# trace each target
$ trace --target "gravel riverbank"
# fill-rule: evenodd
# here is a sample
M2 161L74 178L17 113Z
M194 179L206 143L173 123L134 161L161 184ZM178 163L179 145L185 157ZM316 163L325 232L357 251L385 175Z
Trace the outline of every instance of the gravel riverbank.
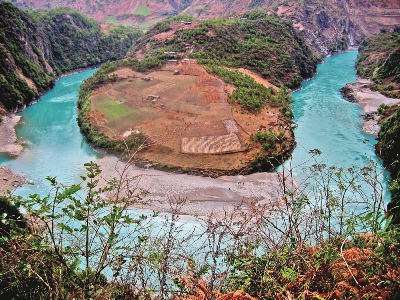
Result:
M25 184L26 182L23 176L16 174L15 174L7 167L1 166L0 169L0 196L4 196L6 195L6 191L9 190L11 191Z
M9 114L2 117L2 121L0 123L0 153L5 153L11 156L18 156L21 152L23 148L22 146L16 143L17 139L15 128L21 117L14 114Z
M279 182L279 173L257 173L249 175L225 176L217 178L204 177L192 175L171 173L150 169L142 169L132 165L127 168L126 163L119 161L117 157L107 155L97 161L102 170L102 175L104 179L101 184L104 184L106 180L123 175L125 182L129 182L129 186L137 191L143 191L147 193L143 198L134 205L135 208L153 210L163 212L172 212L178 203L183 202L179 214L188 215L207 216L212 213L219 216L223 216L225 212L234 210L237 205L243 205L250 208L253 205L266 205L278 201L280 197L281 186ZM126 167L125 172L122 170Z
M2 121L0 123L0 153L4 153L10 156L19 156L23 149L21 145L16 143L17 139L15 128L21 117L11 113L2 117ZM7 190L13 191L12 190L25 184L25 179L20 175L15 174L7 167L2 166L0 169L0 196L6 195Z
M344 99L350 102L359 104L363 110L364 114L360 116L363 121L363 130L366 132L377 136L380 130L379 120L379 116L377 112L380 105L385 104L390 106L394 104L400 103L400 99L389 98L383 95L377 91L372 91L370 88L370 84L374 83L370 79L366 79L358 77L356 82L348 83L339 91L342 93Z

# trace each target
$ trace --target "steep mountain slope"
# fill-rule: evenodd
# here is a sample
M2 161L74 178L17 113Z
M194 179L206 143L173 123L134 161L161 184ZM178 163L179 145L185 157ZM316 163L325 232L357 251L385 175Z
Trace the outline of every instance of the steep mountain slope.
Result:
M299 29L304 30L308 39L321 53L326 54L347 48L349 46L356 45L369 35L376 34L382 31L391 31L400 24L400 2L395 0L311 0L242 0L238 1L230 0L207 0L203 1L193 0L123 0L119 1L113 0L73 0L57 0L53 1L39 0L26 1L18 0L11 1L23 9L32 8L46 8L60 6L69 6L83 13L100 21L105 21L109 17L118 22L135 23L160 19L179 14L187 14L203 19L239 14L257 8L262 8L292 21Z
M368 37L361 43L359 48L360 54L357 60L356 65L358 73L362 76L374 80L375 84L373 87L388 97L396 98L400 98L400 37L398 33L394 32L389 34L381 34Z
M44 11L24 12L10 3L0 3L0 107L2 112L20 108L37 98L40 93L53 85L56 76L78 68L87 67L110 60L120 59L124 56L135 40L142 34L140 31L126 28L112 29L109 35L102 34L100 26L97 22L69 8L60 8Z
M135 16L154 17L173 15L177 15L183 11L196 1L194 0L152 0L148 1L144 0L84 0L86 1L78 0L56 0L52 1L42 0L27 1L21 0L12 0L11 2L22 9L41 8L49 9L62 6L66 7L70 7L85 14L86 15L99 21L105 20L109 16L121 16L134 18Z

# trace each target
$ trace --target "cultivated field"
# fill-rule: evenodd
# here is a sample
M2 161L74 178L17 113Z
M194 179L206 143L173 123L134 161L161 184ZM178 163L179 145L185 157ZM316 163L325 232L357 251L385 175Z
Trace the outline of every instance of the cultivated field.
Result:
M118 82L98 88L92 95L91 101L92 121L96 122L103 132L114 139L122 139L133 133L142 133L149 137L149 146L138 154L138 158L165 168L177 168L183 170L215 170L233 172L243 169L253 158L254 149L248 148L247 144L250 140L250 134L262 129L273 129L277 123L279 114L276 108L264 108L260 113L255 114L242 111L238 106L228 102L229 93L233 91L234 87L228 85L220 79L209 74L193 60L167 63L162 69L144 74L135 72L128 68L115 71L118 78Z

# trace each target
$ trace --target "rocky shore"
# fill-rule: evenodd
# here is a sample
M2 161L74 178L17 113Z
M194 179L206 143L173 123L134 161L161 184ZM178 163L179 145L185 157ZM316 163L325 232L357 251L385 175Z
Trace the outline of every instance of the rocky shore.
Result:
M26 182L23 176L15 174L7 167L1 166L0 169L0 196L5 196L7 190L11 191L25 184Z
M17 138L15 130L15 127L18 123L21 117L11 113L2 117L2 121L0 123L0 152L10 156L18 156L22 152L23 148L20 144L16 143L17 142ZM20 175L14 174L8 167L0 166L0 196L6 195L6 191L9 190L11 191L18 187L19 187L26 183L24 178Z
M371 91L370 86L373 82L369 79L358 77L356 82L348 83L342 88L339 90L342 94L344 99L350 102L359 104L363 110L364 114L359 117L363 120L363 130L366 132L376 136L379 134L380 129L379 120L379 116L377 112L380 105L385 104L389 106L400 103L400 99L389 98L376 91Z
M0 153L5 153L10 156L18 156L21 152L23 148L21 145L16 143L17 139L15 128L21 117L14 114L9 114L2 117L2 121L0 123Z

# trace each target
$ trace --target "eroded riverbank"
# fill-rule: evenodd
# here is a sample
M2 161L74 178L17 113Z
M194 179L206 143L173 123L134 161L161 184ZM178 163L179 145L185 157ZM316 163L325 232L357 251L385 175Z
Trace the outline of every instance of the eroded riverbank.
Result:
M20 187L26 183L26 182L23 176L18 174L14 174L11 170L11 169L7 167L1 166L0 169L0 196L4 196L7 195L7 190L12 191L19 187Z

